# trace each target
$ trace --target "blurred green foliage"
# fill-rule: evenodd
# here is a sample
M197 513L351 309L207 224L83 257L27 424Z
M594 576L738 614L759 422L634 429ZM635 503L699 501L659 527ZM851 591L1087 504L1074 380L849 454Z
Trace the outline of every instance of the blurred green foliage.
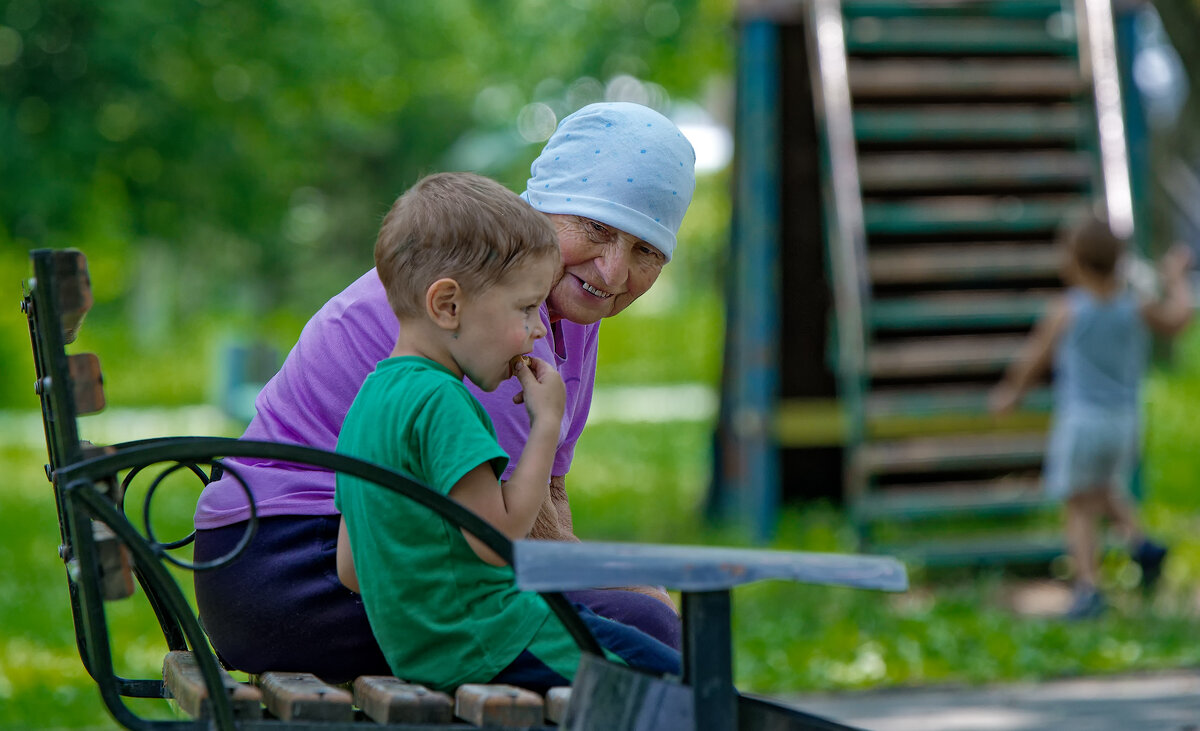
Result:
M96 3L79 0L0 0L0 260L0 284L16 297L16 284L28 274L25 252L36 247L78 246L89 255L97 303L87 331L107 359L127 357L148 372L132 403L192 403L204 400L217 354L224 342L266 339L285 351L316 307L371 266L376 227L395 197L423 174L446 169L474 169L522 191L530 163L551 129L536 112L561 116L604 97L642 101L668 112L686 103L726 108L732 55L732 0L570 0L300 3L181 0ZM723 180L697 198L677 268L686 278L709 279L725 238L728 208ZM3 317L0 357L11 364L27 361L23 326ZM25 377L0 382L0 408L32 407Z

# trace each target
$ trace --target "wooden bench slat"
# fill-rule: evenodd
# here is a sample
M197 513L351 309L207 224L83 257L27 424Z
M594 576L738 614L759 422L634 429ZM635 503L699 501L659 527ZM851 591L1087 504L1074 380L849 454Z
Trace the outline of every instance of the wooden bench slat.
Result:
M545 716L547 721L561 725L566 717L566 712L570 701L571 691L571 687L556 687L548 690L545 699Z
M499 685L465 684L457 689L455 697L455 715L477 726L491 726L505 728L521 728L542 725L544 717L544 700L536 693L510 685Z
M100 573L101 593L106 601L123 599L132 595L135 590L134 580L129 550L119 539L110 527L102 522L93 520L92 527Z
M70 344L75 340L84 319L94 302L87 265L86 257L80 250L68 249L53 253L53 266L57 283L57 302L62 328L63 344Z
M68 364L71 382L71 388L75 402L77 413L83 415L97 413L105 407L106 401L103 389L103 379L98 357L92 353L83 353L68 356Z
M452 723L454 713L454 703L449 695L390 676L361 676L354 681L353 692L354 703L371 719L381 724L398 723Z
M258 680L264 704L273 715L283 720L350 721L354 719L353 697L345 690L325 683L310 673L278 672L262 673Z
M211 716L211 707L208 690L194 654L187 651L170 651L163 659L163 680L170 693L184 712L195 718L207 718ZM235 680L221 669L221 676L227 690L230 694L235 717L256 719L262 717L262 695L258 688Z

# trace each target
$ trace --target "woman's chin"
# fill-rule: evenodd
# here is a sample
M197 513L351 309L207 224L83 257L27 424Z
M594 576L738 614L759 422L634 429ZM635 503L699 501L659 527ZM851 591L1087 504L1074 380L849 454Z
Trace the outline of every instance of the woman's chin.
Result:
M600 299L579 289L575 291L568 293L563 297L556 298L553 306L548 307L552 320L559 319L565 319L578 324L585 325L594 323L611 314L612 304L609 299Z

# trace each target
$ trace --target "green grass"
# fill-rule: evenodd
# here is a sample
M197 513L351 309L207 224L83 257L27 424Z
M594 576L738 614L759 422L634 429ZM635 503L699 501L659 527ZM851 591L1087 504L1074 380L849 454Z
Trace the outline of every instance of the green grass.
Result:
M1112 555L1104 567L1115 610L1099 621L1075 624L1021 616L1006 607L1014 584L1031 576L996 570L928 572L914 566L910 593L896 595L772 582L739 588L734 595L736 681L742 689L777 694L819 690L956 682L979 683L1200 666L1200 643L1194 639L1200 576L1200 454L1193 446L1194 408L1200 401L1200 328L1179 344L1176 369L1156 372L1149 382L1145 519L1151 529L1175 547L1159 593L1148 601L1132 590L1128 562ZM40 468L44 458L39 448L14 446L7 434L0 452L0 473L6 476L0 504L0 596L0 728L114 728L76 654L52 496ZM568 483L578 533L586 538L683 543L739 543L738 532L707 527L701 516L711 465L711 424L702 422L656 423L593 423L580 446ZM790 506L782 516L775 548L853 551L853 534L842 513L826 504ZM111 604L118 661L130 675L156 676L163 648L148 608L137 598ZM156 499L155 528L171 534L186 529L196 489L180 480ZM661 325L656 357L686 351L695 336ZM711 358L679 358L688 379L712 382ZM637 373L637 359L619 350L601 355L611 368ZM615 343L639 331L632 312L624 330L606 325L606 337ZM109 370L109 382L130 372ZM162 703L155 704L160 715L173 713Z
M1194 638L1200 575L1200 452L1194 448L1195 408L1200 402L1200 328L1195 328L1177 345L1174 367L1155 370L1146 387L1145 501L1141 509L1148 530L1173 545L1162 583L1154 597L1144 598L1135 588L1137 571L1120 552L1106 556L1102 577L1114 608L1102 620L1075 624L1018 614L1010 608L1014 588L1045 577L1041 570L928 571L911 566L912 591L899 595L771 582L739 588L734 595L736 676L740 687L768 693L956 682L979 683L1200 666L1200 643ZM709 477L710 425L702 424L641 425L593 424L579 448L569 485L578 534L594 538L695 543L738 542L737 532L718 532L703 524L700 513ZM842 513L826 505L789 506L782 517L774 547L824 551L854 551L853 531ZM1056 563L1051 570L1061 577L1064 567Z

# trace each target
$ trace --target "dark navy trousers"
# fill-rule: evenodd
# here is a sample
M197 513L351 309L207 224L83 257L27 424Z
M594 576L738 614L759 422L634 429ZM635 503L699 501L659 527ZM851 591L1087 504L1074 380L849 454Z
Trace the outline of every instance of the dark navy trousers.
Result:
M196 572L194 578L200 619L220 658L230 667L253 674L269 670L310 672L330 682L344 682L365 674L392 674L372 634L361 598L343 586L336 575L336 551L339 517L333 516L274 516L260 519L255 537L243 555L219 569ZM567 592L568 600L586 606L595 614L638 629L676 650L681 647L681 625L674 611L656 599L635 592L612 590ZM196 531L194 555L197 562L213 560L228 553L240 541L247 524L241 523L221 528Z

